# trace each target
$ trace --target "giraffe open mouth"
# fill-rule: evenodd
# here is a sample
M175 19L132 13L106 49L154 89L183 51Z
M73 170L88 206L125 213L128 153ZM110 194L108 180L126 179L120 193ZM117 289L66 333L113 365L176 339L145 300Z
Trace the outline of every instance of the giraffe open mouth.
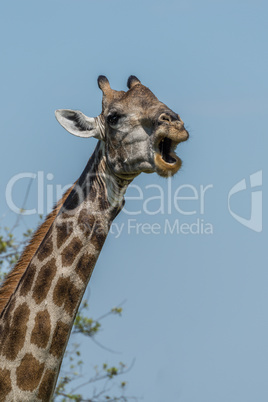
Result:
M176 155L175 151L177 146L181 141L175 141L168 137L162 137L155 143L155 156L154 156L156 171L160 176L165 177L172 176L181 168L182 163L181 159Z
M159 142L159 144L158 145L161 157L162 157L163 161L169 164L173 164L176 163L177 159L177 157L174 151L177 145L176 143L169 138L165 137Z

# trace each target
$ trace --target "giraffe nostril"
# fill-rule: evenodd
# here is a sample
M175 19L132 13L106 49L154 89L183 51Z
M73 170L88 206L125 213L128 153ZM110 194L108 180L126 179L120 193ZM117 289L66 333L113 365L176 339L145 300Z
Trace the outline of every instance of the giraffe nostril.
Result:
M176 114L172 112L166 112L161 114L158 119L158 124L166 123L170 123L175 121L179 121L179 116Z
M169 115L165 113L163 113L159 116L158 121L160 124L164 122L171 122L171 119Z

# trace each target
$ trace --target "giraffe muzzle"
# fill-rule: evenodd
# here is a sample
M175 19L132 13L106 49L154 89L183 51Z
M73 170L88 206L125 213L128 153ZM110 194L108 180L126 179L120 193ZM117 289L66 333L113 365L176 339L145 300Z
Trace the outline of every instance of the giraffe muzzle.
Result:
M180 168L182 164L181 159L177 155L175 151L179 143L186 141L189 137L189 134L182 124L178 129L178 125L171 125L166 132L161 132L157 135L154 148L155 152L154 161L155 161L156 171L160 176L165 177L173 176Z

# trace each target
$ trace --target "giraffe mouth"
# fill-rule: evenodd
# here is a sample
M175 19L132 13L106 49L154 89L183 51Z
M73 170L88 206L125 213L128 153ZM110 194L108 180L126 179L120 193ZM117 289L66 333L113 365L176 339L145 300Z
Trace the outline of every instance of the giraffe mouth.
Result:
M165 137L159 142L158 146L160 155L164 162L168 164L172 164L176 163L177 157L174 151L177 145L169 138Z
M175 152L176 148L180 141L175 141L168 137L161 137L157 142L155 148L155 154L154 159L155 161L156 171L160 176L164 177L173 176L181 167L182 163L181 159L177 156Z

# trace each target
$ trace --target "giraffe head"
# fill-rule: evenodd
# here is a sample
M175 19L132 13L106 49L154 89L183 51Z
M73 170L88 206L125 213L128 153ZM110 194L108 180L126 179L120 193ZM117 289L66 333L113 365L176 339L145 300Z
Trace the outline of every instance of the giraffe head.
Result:
M151 173L156 172L161 176L166 177L174 175L180 168L182 163L180 158L176 155L175 150L179 143L187 140L189 135L181 118L163 103L158 100L155 95L134 76L130 76L127 83L129 90L125 92L111 89L108 79L104 76L99 76L98 84L103 93L102 108L101 114L95 118L87 117L81 111L63 110L56 110L56 118L65 129L76 136L85 137L94 137L104 142L106 160L109 167L116 176L127 179L132 179L142 172Z

